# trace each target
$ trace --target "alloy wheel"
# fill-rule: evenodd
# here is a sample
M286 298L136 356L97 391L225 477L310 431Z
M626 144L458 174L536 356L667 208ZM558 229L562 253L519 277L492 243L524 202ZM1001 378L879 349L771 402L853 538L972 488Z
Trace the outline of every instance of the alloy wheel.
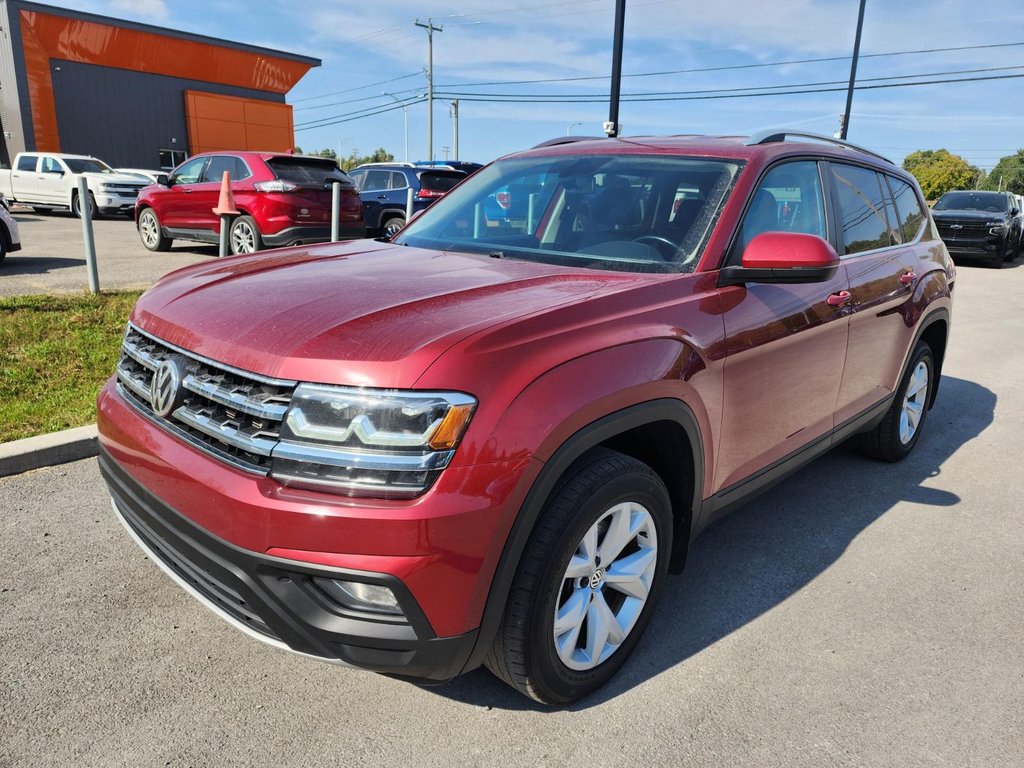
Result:
M909 444L916 433L927 404L929 377L929 371L927 363L923 359L916 366L908 382L899 421L899 435L901 442L905 445Z
M232 252L236 254L247 254L256 252L256 235L251 226L246 222L237 222L231 231Z

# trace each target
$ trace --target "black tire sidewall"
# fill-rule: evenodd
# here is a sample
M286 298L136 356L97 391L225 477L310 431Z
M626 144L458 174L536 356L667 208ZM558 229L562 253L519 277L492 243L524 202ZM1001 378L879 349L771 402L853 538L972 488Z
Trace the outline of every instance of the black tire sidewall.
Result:
M629 472L608 482L579 508L563 534L552 548L547 559L548 564L535 585L538 597L530 614L529 653L533 661L534 683L549 701L572 702L601 686L621 668L641 638L657 603L667 578L672 531L671 502L663 484L652 485L648 475L638 472ZM643 505L651 514L658 536L658 563L650 594L639 618L620 648L606 661L591 670L579 671L570 669L561 662L553 641L553 618L565 571L583 536L599 517L612 507L624 501L633 501Z

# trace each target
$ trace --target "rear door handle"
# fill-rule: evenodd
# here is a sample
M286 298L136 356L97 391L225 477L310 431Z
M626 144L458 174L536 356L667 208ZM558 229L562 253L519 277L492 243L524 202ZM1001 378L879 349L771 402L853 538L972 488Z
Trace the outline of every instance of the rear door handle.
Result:
M839 307L843 306L851 301L852 297L851 292L844 290L831 294L827 299L827 305L835 307Z
M387 199L387 195L385 194L379 194L377 197L378 200L385 200Z
M909 288L911 288L918 277L916 273L912 271L908 271L900 276L899 280L901 284Z

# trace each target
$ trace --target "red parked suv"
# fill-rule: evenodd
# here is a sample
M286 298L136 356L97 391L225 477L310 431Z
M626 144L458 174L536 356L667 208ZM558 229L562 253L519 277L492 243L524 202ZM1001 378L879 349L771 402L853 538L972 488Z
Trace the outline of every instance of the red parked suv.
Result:
M99 395L100 461L118 518L153 561L223 619L264 642L322 660L422 680L443 681L482 664L518 690L544 703L568 703L596 689L624 664L699 531L737 505L851 436L869 455L896 462L915 448L935 397L949 333L955 272L913 178L893 163L851 145L794 133L751 136L562 140L498 160L471 177L405 228L394 240L327 245L186 268L166 277L140 299L130 319L117 372ZM502 228L486 227L483 209L496 190L513 187L531 200L526 213Z
M229 242L232 254L245 254L269 248L329 241L331 233L332 183L341 183L340 236L344 238L362 238L365 233L361 202L355 184L333 161L324 158L249 151L243 152L214 152L195 155L172 171L165 184L150 185L141 192L136 204L135 216L142 243L150 251L167 251L175 238L218 244L221 218L212 212L217 206L224 172L229 172L235 204L240 214L231 220Z

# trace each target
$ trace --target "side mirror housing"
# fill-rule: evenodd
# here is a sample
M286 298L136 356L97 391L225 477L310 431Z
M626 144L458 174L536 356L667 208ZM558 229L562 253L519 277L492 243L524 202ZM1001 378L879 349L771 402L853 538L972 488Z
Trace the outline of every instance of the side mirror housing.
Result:
M156 175L156 183L162 186L168 187L170 184L169 175L161 173Z
M1017 208L1015 207L1010 210L1010 215L1013 216L1017 216L1020 212L1021 211Z
M756 236L747 246L743 254L740 266L727 266L720 271L719 286L738 285L749 283L789 284L824 282L834 277L841 261L833 247L825 240L815 235L783 232L767 232Z

